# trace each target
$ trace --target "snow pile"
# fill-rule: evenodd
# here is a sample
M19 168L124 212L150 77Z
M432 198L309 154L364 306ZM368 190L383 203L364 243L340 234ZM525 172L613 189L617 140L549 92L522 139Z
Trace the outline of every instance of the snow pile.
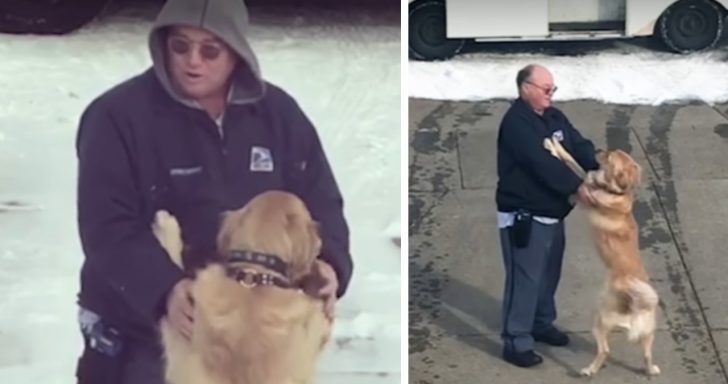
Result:
M608 103L641 104L655 105L670 101L688 100L702 100L709 103L728 101L728 63L725 59L725 52L717 51L687 55L680 55L647 50L628 52L614 48L582 56L555 56L543 54L504 54L486 53L466 54L445 62L409 62L408 84L410 97L419 98L457 100L480 100L500 98L514 98L517 94L515 80L517 71L527 64L536 63L544 65L553 72L558 89L554 96L555 100L593 99Z

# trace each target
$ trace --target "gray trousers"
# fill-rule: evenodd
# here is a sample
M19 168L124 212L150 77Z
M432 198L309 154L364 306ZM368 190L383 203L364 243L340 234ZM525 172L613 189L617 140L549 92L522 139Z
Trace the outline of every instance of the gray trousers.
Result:
M533 334L542 332L552 327L557 315L554 296L560 279L565 240L563 221L546 225L533 220L529 243L525 248L515 248L512 244L509 227L500 230L501 246L506 275L502 309L502 338L506 349L517 352L522 352L533 349Z

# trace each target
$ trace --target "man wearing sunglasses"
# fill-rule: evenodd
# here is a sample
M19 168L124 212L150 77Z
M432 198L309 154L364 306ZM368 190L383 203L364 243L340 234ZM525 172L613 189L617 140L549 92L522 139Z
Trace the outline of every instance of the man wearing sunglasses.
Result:
M496 197L502 254L506 273L502 311L503 358L510 363L522 367L529 367L542 363L542 357L533 351L534 340L555 346L568 345L569 337L554 326L556 317L555 294L560 278L565 242L563 221L573 208L570 198L575 193L581 202L589 205L593 202L589 190L571 170L543 147L544 138L551 137L557 139L586 170L598 169L595 147L576 130L561 111L551 106L552 96L556 90L551 73L541 65L529 65L518 72L516 80L519 96L504 115L498 133L497 156L498 181Z
M115 87L93 100L81 116L77 139L78 169L78 223L85 258L81 272L80 321L85 347L77 368L78 383L110 383L163 384L162 358L156 326L160 318L166 315L182 335L189 337L194 319L188 289L190 280L170 260L153 235L151 227L155 210L166 209L179 219L188 250L184 262L191 267L202 265L213 252L221 212L239 208L260 192L273 189L289 190L303 199L320 225L324 246L306 290L326 300L328 315L333 315L334 302L345 293L352 274L348 226L343 214L343 199L315 129L295 100L282 89L262 79L257 59L246 39L249 26L246 8L241 0L167 0L148 37L153 67Z

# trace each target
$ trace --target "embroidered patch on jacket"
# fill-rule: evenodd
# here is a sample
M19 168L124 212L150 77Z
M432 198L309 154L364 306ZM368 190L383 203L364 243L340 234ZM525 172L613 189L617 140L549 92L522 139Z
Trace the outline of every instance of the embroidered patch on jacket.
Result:
M558 130L554 132L553 131L552 138L559 141L561 141L560 142L564 140L563 132L562 130Z
M272 155L269 149L264 147L252 146L251 150L250 171L257 172L272 172L274 168L273 160Z
M202 166L195 166L197 167L181 168L174 168L170 169L170 175L173 176L187 176L199 173L203 170Z

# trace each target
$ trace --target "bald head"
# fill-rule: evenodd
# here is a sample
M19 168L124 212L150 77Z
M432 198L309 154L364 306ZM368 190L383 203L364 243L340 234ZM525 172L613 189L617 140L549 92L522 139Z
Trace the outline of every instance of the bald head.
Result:
M519 90L529 81L547 80L551 80L552 83L553 81L552 75L547 68L541 65L535 64L529 64L518 71L516 82Z
M518 87L519 96L534 109L537 113L541 113L551 105L551 98L552 94L555 90L553 77L550 71L542 65L534 64L530 64L518 71L516 82Z

